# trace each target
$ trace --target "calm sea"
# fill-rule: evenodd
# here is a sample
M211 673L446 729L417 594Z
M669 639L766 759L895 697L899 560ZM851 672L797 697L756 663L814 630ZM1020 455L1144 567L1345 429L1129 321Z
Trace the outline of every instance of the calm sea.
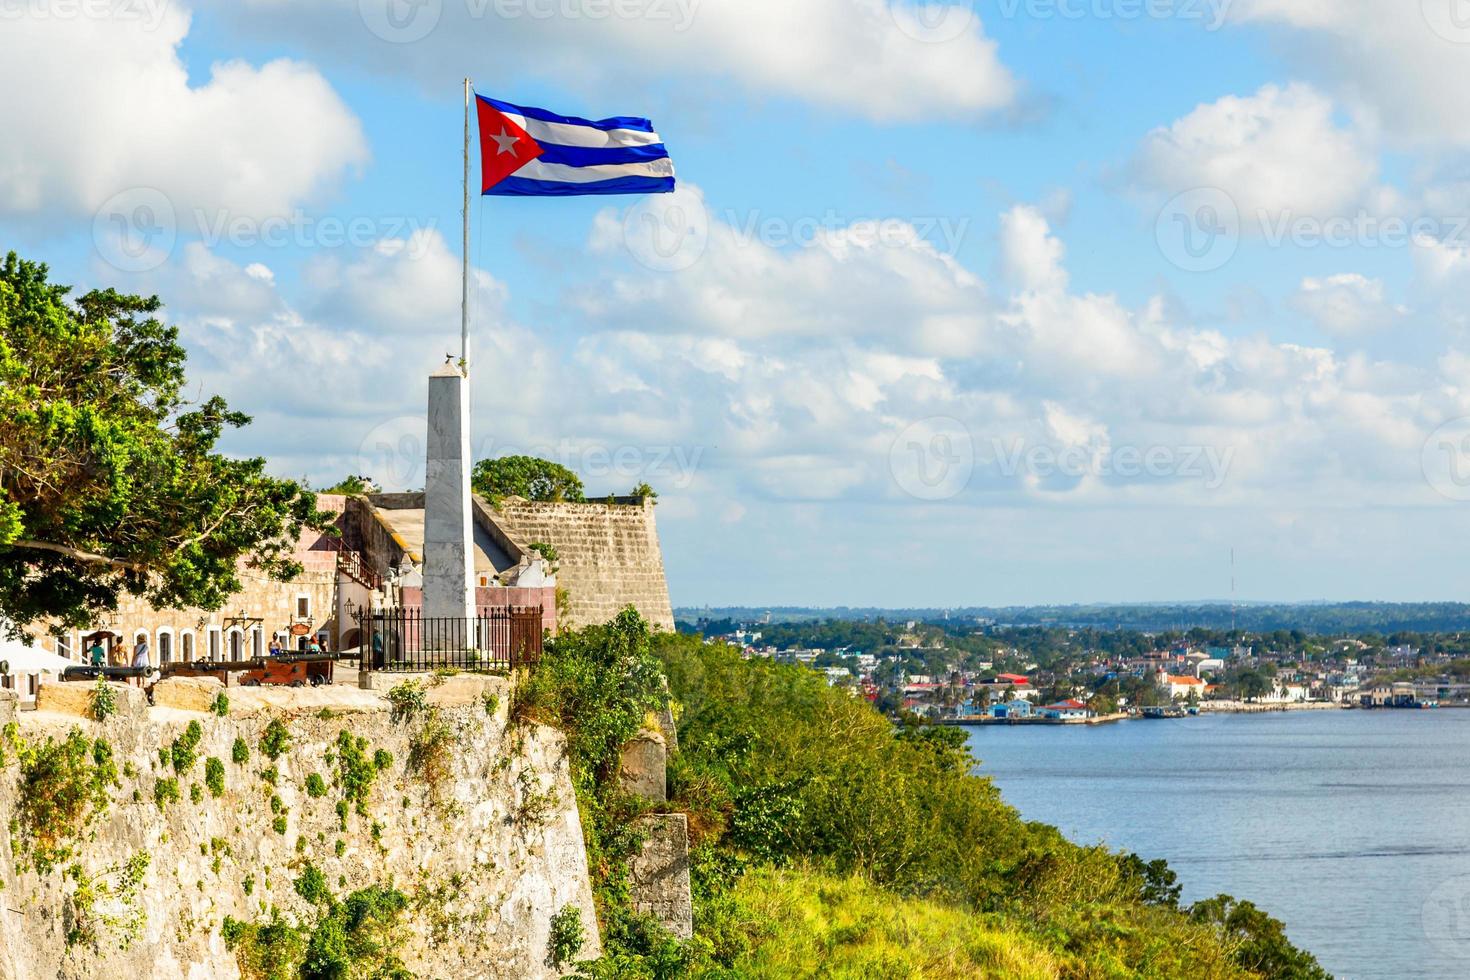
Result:
M1004 726L970 729L970 743L981 767L1025 817L1056 825L1072 838L1165 858L1180 877L1186 902L1223 892L1251 900L1285 922L1293 942L1312 951L1329 971L1342 978L1470 978L1470 709L1431 711L1336 711L1210 716L1178 720L1134 721L1094 727Z

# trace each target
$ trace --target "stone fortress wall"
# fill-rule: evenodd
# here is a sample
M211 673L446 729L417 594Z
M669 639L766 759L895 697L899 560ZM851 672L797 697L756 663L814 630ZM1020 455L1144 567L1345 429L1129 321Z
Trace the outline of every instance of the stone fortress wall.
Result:
M583 503L546 503L508 497L488 508L492 519L514 540L526 547L537 542L554 546L559 554L558 585L568 593L564 626L575 628L608 622L625 606L632 605L654 626L673 631L674 619L657 531L652 499L622 497Z
M593 958L601 951L580 821L563 736L553 729L510 722L510 682L504 678L460 676L427 688L428 713L396 721L383 694L339 686L312 689L230 688L228 715L219 718L208 707L223 687L211 679L173 679L159 683L152 708L138 689L115 685L118 713L100 723L90 718L92 684L43 684L37 711L17 712L14 694L0 690L0 730L13 723L0 756L0 824L15 828L0 840L0 980L151 978L158 980L239 980L243 971L224 940L223 919L266 922L275 907L291 922L312 922L313 908L292 885L309 863L321 871L333 895L390 883L409 898L394 949L414 976L517 980L560 976L547 962L551 918L568 907L578 909L588 939L580 955ZM63 842L72 852L62 865L37 869L31 831L19 808L22 782L16 746L37 746L73 730L93 744L105 744L118 773L104 808ZM429 726L443 726L450 736L442 779L433 784L412 763L414 739ZM340 739L351 739L375 771L357 806L346 807ZM203 730L196 756L183 771L159 755L194 722ZM290 745L273 761L262 752L263 735L274 720L285 725ZM141 859L144 870L135 890L122 888L118 867ZM223 782L202 792L210 759L223 761ZM180 798L157 804L157 786L176 779ZM234 740L248 746L249 760L235 762Z

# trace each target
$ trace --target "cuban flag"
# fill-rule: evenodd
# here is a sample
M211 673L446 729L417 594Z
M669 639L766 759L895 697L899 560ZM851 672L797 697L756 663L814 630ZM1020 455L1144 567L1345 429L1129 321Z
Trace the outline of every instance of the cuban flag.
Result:
M482 166L482 194L504 196L558 196L663 193L675 190L674 167L663 144L647 118L617 117L596 121L559 115L540 109L513 105L476 94Z

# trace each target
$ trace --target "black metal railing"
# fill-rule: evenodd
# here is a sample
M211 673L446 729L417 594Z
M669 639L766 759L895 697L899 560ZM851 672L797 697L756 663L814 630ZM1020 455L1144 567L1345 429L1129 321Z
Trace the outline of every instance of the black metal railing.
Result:
M384 672L415 673L449 669L484 672L509 671L538 662L542 653L542 607L500 607L480 609L474 618L425 618L418 609L393 609L362 612L358 615L364 669Z

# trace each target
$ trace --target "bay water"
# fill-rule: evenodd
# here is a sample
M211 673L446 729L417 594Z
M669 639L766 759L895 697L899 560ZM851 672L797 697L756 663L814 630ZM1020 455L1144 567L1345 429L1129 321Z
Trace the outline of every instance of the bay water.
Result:
M982 774L990 776L1023 817L1056 825L1073 840L1137 852L1146 859L1165 858L1180 877L1185 903L1223 892L1251 901L1286 923L1291 940L1314 953L1328 971L1342 978L1470 978L1470 710L1443 709L1418 711L1310 711L1204 716L1174 720L1135 720L1100 726L993 726L969 729L969 742Z

